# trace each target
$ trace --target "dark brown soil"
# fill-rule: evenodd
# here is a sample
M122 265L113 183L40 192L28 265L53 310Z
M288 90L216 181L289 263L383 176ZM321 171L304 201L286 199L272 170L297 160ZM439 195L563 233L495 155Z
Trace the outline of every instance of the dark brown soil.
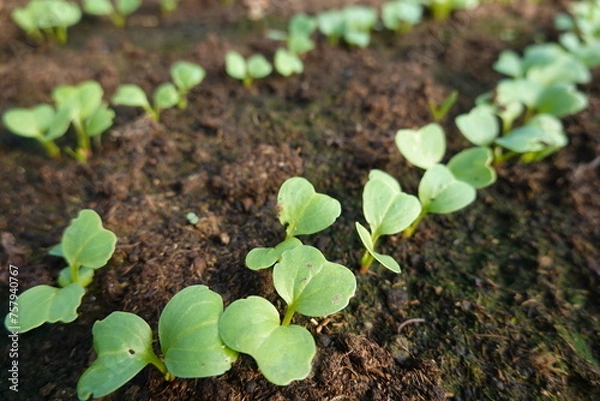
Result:
M565 7L558 3L486 4L442 22L426 21L404 37L378 31L367 49L332 47L320 36L317 48L305 56L305 74L286 78L274 74L248 89L224 74L224 54L229 49L272 56L278 44L265 38L264 29L285 26L285 19L295 11L313 12L347 3L342 1L264 2L264 20L247 20L249 0L229 6L213 0L183 0L175 14L160 19L156 3L147 3L124 30L117 30L107 20L88 18L70 30L68 46L31 45L10 21L9 12L26 0L16 0L0 5L0 111L49 101L53 86L95 79L102 84L108 99L120 83L136 83L149 92L169 78L168 67L181 58L204 66L208 77L191 94L188 110L165 110L158 125L133 108L118 108L115 124L87 164L47 158L37 144L0 129L0 230L2 237L1 266L19 265L20 289L52 283L63 264L46 253L80 209L94 208L120 240L108 266L99 270L74 323L45 325L19 337L20 393L7 390L8 346L2 348L2 400L76 400L76 381L94 359L91 330L94 322L117 310L137 313L156 329L159 313L173 295L190 284L205 284L222 295L226 304L255 293L279 304L268 272L253 272L244 267L244 257L252 247L275 245L285 235L276 217L275 198L281 182L292 176L305 176L319 190L341 200L344 213L330 229L302 240L320 248L328 258L356 270L361 248L353 223L362 220L361 192L370 168L380 168L397 177L407 192L415 192L421 172L406 163L392 141L399 128L416 128L431 122L427 102L441 102L453 89L460 92L459 101L444 122L451 155L467 145L451 121L471 108L476 96L493 88L500 76L490 68L502 49L520 50L534 41L557 39L551 18ZM596 71L593 83L583 88L590 98L590 108L563 121L570 138L569 146L544 161L528 165L513 163L500 166L498 183L478 193L478 201L460 213L427 218L413 238L391 237L381 242L381 250L394 256L404 268L399 276L375 266L371 274L358 276L358 292L347 309L326 319L295 318L315 334L319 350L311 377L282 388L264 380L251 358L242 355L228 373L216 378L165 382L157 371L147 368L106 400L533 400L600 400L600 254L599 169L600 138L600 72ZM7 268L0 271L2 305L7 308ZM202 220L194 227L186 221L187 212L195 212ZM66 137L59 143L64 147L74 139Z

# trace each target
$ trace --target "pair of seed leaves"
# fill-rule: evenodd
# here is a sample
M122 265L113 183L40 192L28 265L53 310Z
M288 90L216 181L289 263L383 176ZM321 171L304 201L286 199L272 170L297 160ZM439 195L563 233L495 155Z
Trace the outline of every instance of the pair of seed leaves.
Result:
M85 292L84 288L91 283L95 269L104 267L114 252L117 238L114 233L102 227L102 220L94 210L84 209L78 215L64 231L60 244L52 250L52 254L61 256L70 264L60 273L59 280L60 288L44 285L35 286L25 291L19 295L17 300L19 309L18 320L19 332L26 332L47 322L52 323L60 321L67 323L74 321L77 317L77 309ZM72 268L78 270L79 278L78 282L73 282L70 272ZM5 326L16 326L9 319L10 315L6 315Z
M530 154L529 160L538 160L567 145L568 141L561 122L557 117L549 114L539 114L534 116L522 126L515 128L500 137L500 127L492 106L485 104L480 104L466 114L461 115L456 118L456 123L463 135L473 144L486 148L495 144L517 153Z
M177 106L181 109L187 108L187 95L191 89L202 82L206 75L206 71L199 65L185 61L179 61L171 66L170 71L172 82L166 82L159 85L152 94L152 105L142 88L134 84L126 84L120 85L110 101L114 104L118 105L136 107L141 107L155 121L159 120L161 110Z
M323 230L333 224L341 213L341 205L339 201L325 194L317 193L309 181L301 177L293 177L286 180L280 188L277 198L277 206L279 222L286 228L286 239L275 247L255 248L250 251L246 258L246 265L253 270L268 268L277 262L285 251L292 249L302 244L295 236L312 234Z
M268 300L255 296L235 301L224 310L221 296L201 284L186 288L174 296L164 309L159 319L158 332L163 358L159 359L152 349L152 331L146 322L133 313L115 312L93 325L94 343L97 359L84 373L78 383L79 398L85 400L91 396L100 397L114 391L129 380L148 364L154 364L168 377L193 378L219 375L230 369L239 352L252 355L266 379L278 385L287 385L293 380L306 378L311 370L311 363L316 351L315 341L309 331L298 325L281 325L279 312ZM273 277L276 290L294 311L309 316L325 316L343 309L354 294L356 287L354 274L344 267L327 261L317 249L309 246L300 246L286 253L274 268Z

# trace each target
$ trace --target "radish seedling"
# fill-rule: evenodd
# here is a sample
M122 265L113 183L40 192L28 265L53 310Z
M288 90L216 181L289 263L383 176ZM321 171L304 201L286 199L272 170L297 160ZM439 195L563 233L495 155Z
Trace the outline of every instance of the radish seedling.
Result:
M114 104L118 105L136 107L141 107L152 120L159 121L161 110L177 106L181 109L187 108L187 95L191 89L202 82L206 74L205 70L200 66L196 64L184 61L179 61L172 65L170 71L173 83L169 82L160 84L155 90L152 97L153 101L151 105L148 98L143 90L139 86L132 84L126 84L120 85L110 101Z
M177 89L179 100L177 104L180 109L186 109L188 104L187 100L187 96L190 90L201 83L204 79L206 75L205 70L199 65L190 62L180 61L172 65L170 71L173 82Z
M425 0L425 4L430 8L433 15L434 19L439 20L444 20L448 18L452 12L457 10L468 9L473 9L479 5L479 0Z
M229 51L226 53L225 64L226 72L231 77L242 81L243 85L246 87L251 87L255 79L260 79L270 75L272 71L272 67L265 57L259 54L252 55L247 60L239 53L235 51Z
M92 81L86 81L76 86L65 85L56 87L53 91L52 96L59 109L65 109L69 112L77 137L78 146L74 153L75 159L85 161L91 155L91 147L90 138L94 137L99 138L99 135L111 126L115 115L114 111L108 108L107 104L102 101L103 90L99 83Z
M84 0L83 7L84 12L95 15L107 16L116 27L124 27L126 22L126 17L136 11L141 5L141 0Z
M311 183L302 177L292 177L282 184L277 197L277 208L280 223L286 228L286 240L275 247L265 248L256 248L251 250L246 257L246 265L253 270L267 268L273 265L281 257L282 253L302 244L295 236L316 233L330 226L341 213L341 205L337 200L324 194L316 193Z
M290 76L293 74L301 74L304 69L304 65L301 59L297 55L290 51L286 49L282 48L278 48L275 54L274 61L274 66L278 73L286 77Z
M504 161L512 157L520 155L522 160L529 162L539 160L553 153L560 148L566 146L568 140L563 130L561 122L555 116L544 114L539 114L533 117L524 125L504 133L500 137L500 128L496 117L493 112L493 108L487 105L478 105L467 114L456 117L456 124L463 135L474 144L487 148L491 146L496 146L493 152L495 162ZM500 147L508 149L509 153L503 153Z
M18 296L19 312L18 323L20 332L26 332L47 322L52 323L60 321L67 323L74 321L77 317L77 309L85 292L84 288L91 283L95 270L106 265L114 251L117 238L114 233L102 227L102 221L95 211L86 209L79 212L78 217L72 220L71 224L65 229L60 244L52 250L51 254L63 257L67 261L69 266L62 270L58 278L59 288L43 285L32 287ZM11 317L9 313L5 320L5 325L10 327Z
M67 109L62 109L56 112L53 107L47 104L40 104L30 109L20 108L10 109L3 114L3 124L13 133L20 136L35 139L43 146L49 156L55 158L60 156L60 150L54 141L65 134L70 124L71 120L70 114Z
M144 91L138 86L134 84L123 84L119 86L111 99L111 103L115 105L137 107L141 107L152 120L159 121L161 110L176 106L180 100L177 89L173 83L161 83L153 93L153 104L151 105Z
M394 0L383 3L381 10L381 17L385 28L396 32L397 33L405 33L411 30L413 26L421 21L423 13L423 3L419 0Z
M46 38L53 40L60 44L66 43L67 37L67 28L79 22L81 18L81 11L78 5L64 0L31 0L26 7L13 9L11 16L14 22L33 40L37 42L41 42Z
M568 8L572 15L560 14L556 19L556 24L559 29L568 31L560 36L559 41L563 47L589 68L600 66L600 1L594 1L584 1L571 3Z
M286 41L288 51L296 55L300 55L314 49L315 45L311 37L317 26L317 22L314 18L302 13L293 15L288 24L288 32L276 30L272 30L268 31L267 36L272 39Z
M370 33L377 21L377 10L371 7L359 5L350 5L341 10L329 10L321 12L317 16L317 22L320 32L326 36L331 44L336 45L342 37L346 43L360 47L366 47L370 42Z
M162 14L168 14L174 12L177 8L180 1L181 0L160 0L159 3L161 10Z
M482 188L491 184L497 179L491 164L492 160L491 151L486 151L487 157L483 157L483 151L467 149L452 158L447 166L440 164L445 152L445 138L442 128L434 122L418 130L403 129L398 131L396 137L396 143L402 155L413 164L426 170L419 184L418 191L418 196L422 207L421 212L414 222L404 232L405 236L411 236L414 232L423 218L429 213L440 214L448 214L466 207L476 199L476 188Z
M256 361L265 378L277 385L286 385L295 380L303 379L309 375L311 370L311 362L316 352L315 342L310 332L301 326L290 324L295 313L315 317L326 316L344 309L356 291L356 280L354 274L344 266L327 261L320 251L310 246L301 245L282 253L280 262L276 264L273 270L273 280L276 291L287 302L287 310L282 321L276 307L264 298L254 296L235 301L224 311L219 324L219 329L222 340L229 347L237 351L251 355Z
M380 170L372 170L369 174L369 179L363 190L363 212L370 227L370 231L359 223L355 223L360 238L366 250L361 260L360 273L366 273L375 259L389 270L399 273L401 268L396 261L390 256L375 252L375 247L380 236L385 235L394 235L404 230L412 224L421 212L421 204L417 198L402 192L400 185L395 178Z
M172 380L176 377L187 378L196 378L220 375L230 369L238 354L224 345L220 337L218 325L223 309L221 296L202 285L195 285L184 289L175 295L164 308L159 319L158 329L162 358L158 357L153 350L153 335L150 326L141 318L135 314L123 312L113 312L106 319L96 322L93 327L94 345L97 358L78 380L77 389L79 400L86 400L91 397L102 397L116 390L130 380L148 364L152 364L162 373L166 380ZM240 332L239 336L246 337L248 333Z

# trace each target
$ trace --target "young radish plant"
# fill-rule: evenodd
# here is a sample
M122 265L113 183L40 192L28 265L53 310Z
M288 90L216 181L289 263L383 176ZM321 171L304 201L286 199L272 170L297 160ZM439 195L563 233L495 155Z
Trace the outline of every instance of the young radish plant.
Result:
M282 321L278 310L267 299L255 296L235 301L226 308L219 323L219 332L224 343L230 348L253 357L262 373L271 382L278 385L287 385L292 381L306 378L311 372L311 364L316 352L315 342L310 332L302 326L291 324L294 314L315 317L324 317L344 309L348 304L356 289L356 279L353 273L344 266L327 261L318 249L304 245L300 245L283 252L273 269L273 282L277 292L288 305Z
M522 126L515 128L501 134L501 129L493 107L485 104L474 107L469 113L458 116L455 121L462 134L472 143L480 147L493 147L494 163L500 163L518 155L523 162L530 162L540 160L567 145L568 141L561 122L557 117L547 114L539 114L533 117Z
M321 12L317 16L317 22L320 32L327 37L329 42L333 45L337 45L342 37L347 44L363 48L367 46L370 42L370 32L374 28L377 21L377 10L371 7L359 5L350 5L341 10L329 10Z
M259 54L252 55L247 60L239 53L235 51L227 51L225 59L225 65L226 73L231 77L242 81L244 87L248 88L252 86L254 80L263 78L271 74L272 70L271 64L267 61L265 57Z
M75 151L71 151L72 155L78 160L83 161L87 160L91 154L91 138L95 138L99 140L100 135L112 125L115 114L113 110L108 108L108 105L102 101L103 90L99 83L94 81L86 81L76 86L62 85L53 89L52 96L59 110L67 110L70 115L71 121L74 127L77 138L77 147Z
M42 42L46 39L53 40L60 44L65 44L67 40L67 28L78 23L81 18L81 10L77 4L63 0L32 0L24 8L15 8L11 14L12 19L26 34L30 38L36 42Z
M385 28L394 31L399 34L409 32L413 26L421 22L424 8L422 2L418 0L392 0L383 4L381 10L381 17Z
M400 265L390 256L376 252L375 247L380 236L397 234L409 227L421 213L421 204L417 198L402 192L400 185L395 178L380 170L372 170L369 174L369 179L364 188L363 195L363 212L370 227L370 231L358 222L355 223L356 229L363 244L366 249L361 260L360 273L366 273L375 259L389 270L400 273Z
M57 112L51 105L45 104L41 104L29 109L23 108L17 108L11 109L5 112L2 119L4 125L13 133L20 136L37 140L43 147L51 158L58 158L60 155L60 149L54 141L65 134L71 122L71 117L68 110L62 109Z
M429 213L440 214L448 214L464 208L474 201L476 197L476 189L488 186L495 182L496 174L491 164L493 160L491 149L485 147L468 149L463 151L451 158L447 165L440 164L446 149L445 136L440 124L432 123L418 130L404 129L398 131L396 135L396 144L402 155L412 164L426 170L419 184L418 195L421 206L421 212L414 222L404 231L404 235L408 237L412 235L424 217Z
M126 17L136 11L141 5L141 0L83 0L83 9L85 13L102 16L107 16L114 25L118 27L124 27L126 23Z
M285 181L280 188L277 198L277 206L279 221L286 229L286 235L284 241L274 247L252 249L247 255L245 262L250 269L255 270L267 268L276 263L284 252L302 244L295 236L311 234L321 231L333 224L341 212L341 205L336 199L324 194L317 193L309 181L301 177L292 177Z
M179 292L167 303L160 316L158 326L158 334L162 357L157 356L153 350L153 335L150 326L140 317L132 313L122 312L114 312L104 319L95 323L93 327L94 347L97 357L90 367L82 374L77 385L78 396L80 400L102 397L111 393L129 381L148 364L154 365L163 375L166 380L170 381L177 377L184 378L200 378L220 375L229 370L232 364L237 358L237 353L224 344L219 334L219 323L223 310L223 304L221 296L202 285L194 285ZM237 335L247 337L248 333L241 331Z
M79 212L78 217L72 220L70 225L65 229L60 243L50 251L52 255L64 257L68 264L60 273L58 279L59 288L46 285L41 285L30 288L18 296L19 312L18 318L19 332L23 333L40 326L45 322L54 323L60 321L67 323L74 321L77 317L77 309L85 292L85 288L92 282L95 270L105 266L114 252L117 239L114 233L102 227L102 221L95 211L87 209ZM14 317L8 314L5 319L5 326L10 327Z
M423 3L429 7L434 18L439 21L447 19L454 11L458 10L469 9L473 9L479 5L479 0L425 0Z
M111 101L114 105L137 107L141 107L152 120L159 121L161 110L171 108L176 106L184 110L187 106L187 95L192 88L201 83L206 74L204 69L200 66L189 62L179 61L172 66L170 71L173 82L168 82L160 84L153 93L151 104L145 93L139 86L132 84L124 84L119 86Z

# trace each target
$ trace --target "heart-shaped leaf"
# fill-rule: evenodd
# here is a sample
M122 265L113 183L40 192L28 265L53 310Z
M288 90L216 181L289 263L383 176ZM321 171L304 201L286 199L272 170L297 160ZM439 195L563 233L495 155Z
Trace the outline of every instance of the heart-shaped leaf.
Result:
M235 51L227 51L225 59L225 65L227 74L232 77L241 80L245 78L247 74L247 70L246 61L243 56L239 53Z
M186 92L202 82L206 75L205 70L200 66L196 64L184 61L174 63L170 70L173 81L178 88L183 91Z
M292 237L279 244L275 247L257 248L252 249L247 255L245 261L246 265L252 270L257 270L267 268L275 264L280 259L283 252L294 248L302 244L302 242L296 238Z
M477 189L484 188L492 184L496 181L496 171L491 165L494 159L492 151L489 147L474 147L465 150L452 157L447 166L455 177L459 180L467 183Z
M263 78L269 75L272 71L272 67L265 57L259 54L256 54L249 57L247 61L247 74L254 79L258 79Z
M572 84L566 84L556 84L546 88L542 91L536 102L536 110L541 114L549 114L560 118L577 113L588 107L588 99L585 94L577 90L576 86Z
M138 107L149 108L150 106L148 99L146 95L142 89L138 86L133 84L123 84L118 87L115 93L111 99L111 102L115 105L129 106L134 107Z
M84 123L85 127L85 131L89 137L100 135L102 133L112 125L115 116L115 112L103 103L96 110L90 117L86 119Z
M498 60L494 63L493 67L495 71L496 71L514 78L522 77L524 72L520 56L515 52L511 50L506 50L501 52Z
M273 282L278 293L286 302L289 308L303 315L317 317L329 315L345 308L356 289L356 280L354 274L344 266L326 260L319 250L311 246L301 245L282 254L280 262L275 265L273 272Z
M400 232L409 226L417 217L421 211L421 206L419 200L414 196L398 191L399 184L389 186L389 180L391 176L385 180L371 179L366 183L363 193L363 211L366 219L369 224L374 236L377 238L381 235L392 235Z
M50 125L55 113L53 107L47 104L41 104L30 109L19 108L11 109L4 113L3 118L3 124L13 133L24 137L35 138L41 138Z
M506 135L497 139L496 143L512 151L520 153L533 152L538 152L548 148L558 148L566 146L568 140L564 132L562 124L559 119L551 115L541 114L534 117L526 124L511 131Z
M279 48L276 52L274 60L274 64L277 71L283 76L287 77L295 73L299 74L303 72L304 65L299 57L294 53L288 50L283 48Z
M390 188L396 192L403 192L399 183L394 177L387 173L381 170L376 169L372 169L369 173L368 180L378 180L382 181L387 184Z
M97 358L89 368L83 373L78 382L77 387L78 396L80 400L86 400L91 396L95 398L102 397L114 391L131 379L148 364L158 360L152 349L152 331L148 324L141 318L134 314L125 312L113 312L103 320L96 322L93 327L94 347Z
M423 169L426 169L440 162L445 154L446 146L444 131L440 125L436 123L431 123L418 130L404 129L399 130L396 135L395 140L397 146L402 155L412 164Z
M165 307L160 317L158 329L161 347L166 367L174 376L186 378L206 377L219 375L230 369L231 365L237 358L237 353L226 347L221 340L218 331L218 322L223 310L223 305L221 296L202 284L188 287L176 294Z
M79 212L78 217L73 220L62 236L61 245L61 251L70 266L82 266L96 269L104 266L108 261L114 252L117 239L116 235L110 231L102 227L102 222L100 217L94 210L86 209Z
M388 269L396 273L400 273L401 269L399 265L391 256L375 252L373 240L371 235L367 229L356 221L355 225L360 238L367 251L381 264Z
M451 213L465 207L474 201L476 197L476 190L470 185L456 179L448 167L439 164L433 166L426 171L419 185L418 192L423 209L429 213L444 214Z
M479 146L488 146L497 138L500 132L500 128L497 117L495 116L491 107L486 105L479 105L474 108L467 114L460 115L456 118L455 122L462 134L472 143Z
M46 322L50 323L61 322L68 323L74 321L77 317L77 309L85 292L84 288L79 283L72 283L63 288L57 288L45 285L41 285L30 288L19 295L17 301L19 309L18 318L14 318L10 313L5 317L5 324L7 328L14 327L20 332L23 333L39 326Z
M271 303L263 298L252 296L248 298L234 301L223 313L219 324L220 334L223 341L228 347L237 351L251 355L256 361L259 368L267 380L278 385L288 385L291 381L305 379L310 373L312 367L311 362L316 352L316 347L311 334L305 328L295 325L281 326L279 313Z
M341 206L338 201L324 194L316 193L311 183L302 177L292 177L284 182L279 191L277 201L278 201L279 219L282 225L287 225L286 232L288 238L298 235L315 233L324 229L331 225L341 213Z
M156 109L165 109L173 107L178 103L180 99L178 91L173 83L167 82L159 85L156 89L153 94L153 101Z

